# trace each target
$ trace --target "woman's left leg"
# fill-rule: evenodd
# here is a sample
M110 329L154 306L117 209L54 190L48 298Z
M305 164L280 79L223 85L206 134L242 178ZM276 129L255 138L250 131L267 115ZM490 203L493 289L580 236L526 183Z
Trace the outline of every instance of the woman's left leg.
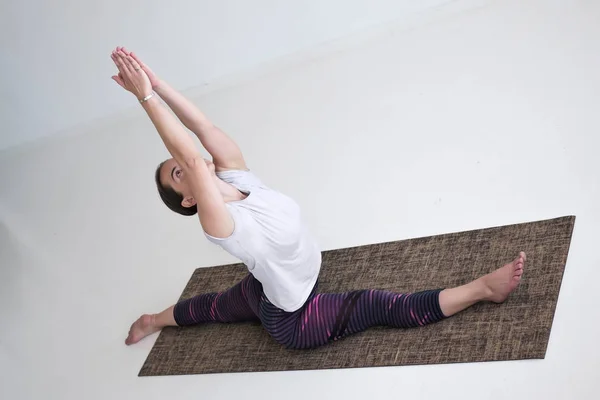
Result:
M263 294L262 286L252 275L248 275L236 285L225 291L217 293L207 293L198 295L180 302L157 314L144 314L136 321L132 325L125 343L129 345L136 343L145 337L158 331L167 326L186 326L211 322L219 322L224 323L257 320L258 305Z
M526 255L522 252L514 261L481 278L459 287L442 290L432 290L409 294L402 294L377 290L363 290L337 294L318 294L311 296L301 309L292 313L286 313L278 309L268 302L262 302L259 309L259 316L266 329L275 340L289 348L301 349L318 347L327 343L367 329L374 326L388 326L400 328L407 328L427 325L451 316L481 301L503 302L517 286L521 279Z

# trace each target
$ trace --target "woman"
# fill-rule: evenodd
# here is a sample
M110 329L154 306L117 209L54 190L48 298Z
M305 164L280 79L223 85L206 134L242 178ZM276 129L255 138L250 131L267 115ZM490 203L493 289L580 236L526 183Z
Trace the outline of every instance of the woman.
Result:
M491 273L460 287L403 294L374 290L363 290L337 294L318 293L316 286L321 263L321 256L318 246L302 221L298 205L290 198L266 186L248 169L238 146L224 133L216 127L190 102L154 74L136 55L119 46L111 55L120 73L112 78L140 101L173 158L161 163L156 172L156 182L161 198L171 210L184 215L198 214L201 225L207 238L244 262L251 273L238 284L225 292L203 294L180 302L158 314L143 315L133 323L125 343L130 345L166 326L183 326L209 322L227 322L259 320L274 339L289 348L313 348L374 326L381 325L406 328L430 324L451 316L481 301L503 302L519 283L523 273L525 255L522 251L516 259ZM213 158L212 162L202 158L188 134L161 103L159 95L187 128L194 132Z

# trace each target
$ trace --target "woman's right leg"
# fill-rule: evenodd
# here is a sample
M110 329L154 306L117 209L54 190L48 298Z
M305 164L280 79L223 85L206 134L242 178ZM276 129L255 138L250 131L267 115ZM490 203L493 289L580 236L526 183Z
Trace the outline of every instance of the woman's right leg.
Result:
M170 307L158 314L144 314L132 325L125 343L128 345L136 343L145 337L158 331L167 326L185 326L211 322L239 322L257 320L257 308L262 292L262 285L251 275L249 275L239 283L225 292L202 294L180 302Z
M320 293L310 297L303 307L295 312L285 313L268 303L261 303L260 315L263 325L275 340L289 348L302 349L317 347L375 326L387 326L399 328L411 328L435 323L466 309L480 301L503 302L518 285L521 279L526 258L525 253L521 253L516 259L491 273L462 286L448 289L428 290L415 293L396 293L379 290L360 290L343 293Z

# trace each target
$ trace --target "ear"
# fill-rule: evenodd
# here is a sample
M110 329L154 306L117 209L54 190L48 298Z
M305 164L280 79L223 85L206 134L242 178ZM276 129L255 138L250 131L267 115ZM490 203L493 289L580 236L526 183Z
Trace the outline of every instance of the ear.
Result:
M182 206L187 208L192 207L197 204L195 199L193 197L189 196L183 199L181 205L182 203Z

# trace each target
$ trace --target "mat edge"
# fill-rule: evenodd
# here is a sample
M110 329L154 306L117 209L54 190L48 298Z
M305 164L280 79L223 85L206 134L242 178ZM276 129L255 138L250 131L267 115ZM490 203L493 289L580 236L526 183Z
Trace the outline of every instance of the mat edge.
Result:
M539 220L535 220L526 222L514 223L483 228L478 228L461 231L456 231L434 234L424 236L401 238L380 242L366 243L362 244L336 248L326 249L320 250L323 252L352 249L358 247L376 245L384 245L400 241L415 240L421 240L439 236L449 235L494 229L504 228L506 227L523 225L555 221L563 219L573 219L573 226L576 219L576 215L567 215L563 216ZM231 263L195 268L194 272L201 269L205 269L238 266L246 266L241 262L236 263Z

